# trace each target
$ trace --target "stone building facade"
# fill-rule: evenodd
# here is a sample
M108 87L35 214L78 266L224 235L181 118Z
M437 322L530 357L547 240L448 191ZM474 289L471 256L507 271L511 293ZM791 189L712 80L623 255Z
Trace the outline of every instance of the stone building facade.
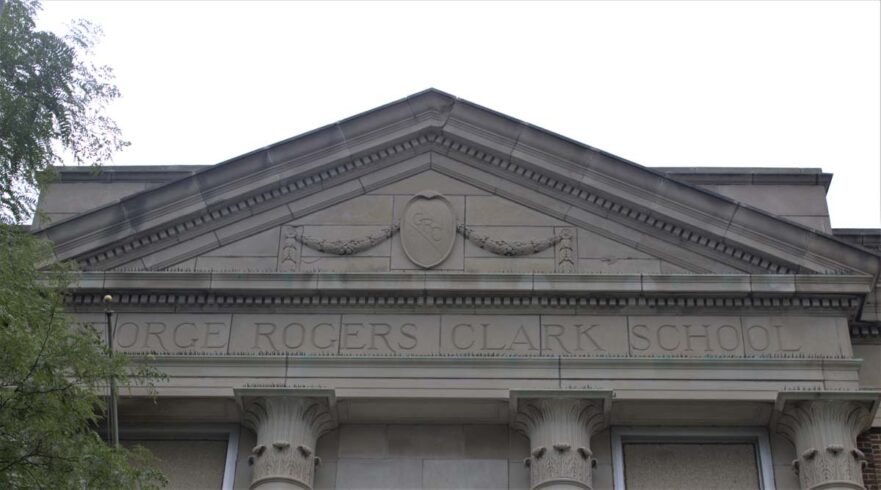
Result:
M832 176L815 169L646 168L433 89L276 144L210 167L109 167L97 176L84 169L62 169L60 179L41 196L40 207L52 221L34 224L34 233L55 242L57 259L77 261L82 270L68 306L74 322L104 330L103 295L114 295L114 349L154 363L168 375L154 402L142 389L123 390L119 417L124 441L144 444L158 455L175 488L274 489L434 488L615 489L679 488L854 489L877 485L881 347L878 230L832 230L825 198Z

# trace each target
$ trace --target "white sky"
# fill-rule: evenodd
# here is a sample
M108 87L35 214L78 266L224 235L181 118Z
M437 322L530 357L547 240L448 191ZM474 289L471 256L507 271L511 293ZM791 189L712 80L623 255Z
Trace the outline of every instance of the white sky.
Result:
M115 164L212 164L432 87L526 121L647 166L737 166L820 167L835 174L829 196L833 227L881 227L881 1L687 2L444 3L158 2L50 2L45 3L39 27L61 32L71 18L82 17L102 25L106 35L95 55L115 70L123 97L110 109L132 146L116 156Z

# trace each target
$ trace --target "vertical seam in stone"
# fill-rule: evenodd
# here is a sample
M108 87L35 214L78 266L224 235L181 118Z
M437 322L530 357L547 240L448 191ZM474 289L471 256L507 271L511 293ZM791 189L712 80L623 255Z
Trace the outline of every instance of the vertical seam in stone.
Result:
M226 354L230 354L230 349L232 332L233 328L233 321L235 314L231 313L230 312L228 319L228 323L229 327L228 332L228 336L226 346Z
M630 315L624 315L626 327L627 347L627 353L628 357L633 357L631 346L631 332L630 319Z
M283 224L279 226L279 237L277 245L276 254L276 271L281 273L282 266L282 262L283 258L281 254L282 254L282 245L283 241L286 241L284 232L285 230L285 225Z
M341 314L339 315L338 316L338 334L337 351L337 355L341 355L341 350L342 334L343 326L342 319L343 315Z
M539 323L538 325L539 329L538 334L539 332L539 356L542 356L544 353L544 348L543 341L544 337L543 332L544 334L543 323L543 315L539 313L538 318Z
M558 385L561 389L562 387L562 382L561 369L562 357L558 355L557 359L558 369Z

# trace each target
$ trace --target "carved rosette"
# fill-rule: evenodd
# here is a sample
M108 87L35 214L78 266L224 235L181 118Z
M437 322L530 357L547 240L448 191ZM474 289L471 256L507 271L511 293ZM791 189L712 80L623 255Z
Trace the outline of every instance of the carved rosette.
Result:
M801 488L814 490L827 489L864 489L862 477L862 467L865 462L865 456L856 446L856 437L871 424L870 404L862 401L842 400L805 400L788 402L778 422L778 430L794 444L797 456L792 465L799 477Z
M249 462L252 468L252 482L249 489L268 488L312 489L315 468L320 462L315 455L315 449L318 438L334 427L334 421L330 414L326 400L317 398L297 397L266 397L254 401L248 408L245 414L245 424L257 433L257 444L252 450Z
M523 433L530 439L530 456L523 462L530 468L530 486L531 490L559 488L571 488L592 489L592 468L594 464L590 447L590 437L605 425L601 401L578 399L537 399L539 400L522 400L513 427Z

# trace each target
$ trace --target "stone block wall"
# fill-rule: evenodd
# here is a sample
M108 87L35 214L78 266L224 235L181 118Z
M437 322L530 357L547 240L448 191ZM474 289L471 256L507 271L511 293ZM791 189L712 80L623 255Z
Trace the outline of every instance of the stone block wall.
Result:
M343 425L319 441L318 454L322 456L322 467L316 476L315 488L334 488L338 489L371 488L405 489L434 488L528 488L528 475L522 461L528 452L528 443L525 438L501 425L358 425Z
M857 441L858 448L865 453L868 463L863 469L863 476L864 484L867 490L881 490L881 428L874 427L860 435Z

